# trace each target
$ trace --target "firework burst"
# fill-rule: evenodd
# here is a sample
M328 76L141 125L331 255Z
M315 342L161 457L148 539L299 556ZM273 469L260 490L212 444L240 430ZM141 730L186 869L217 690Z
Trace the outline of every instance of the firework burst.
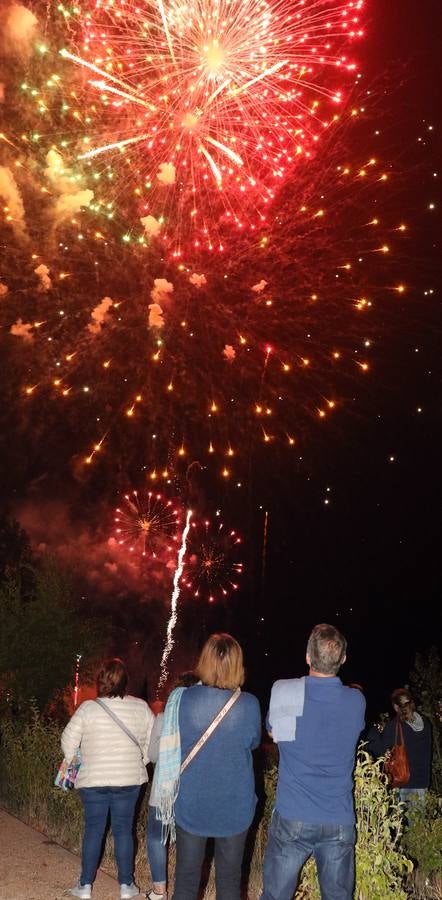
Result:
M189 535L187 561L183 576L183 584L191 593L193 597L204 599L211 603L218 599L227 599L233 591L237 591L244 568L243 564L238 558L242 540L236 531L226 529L223 523L217 519L215 521L205 520L200 523L192 521Z
M68 44L60 51L63 58L79 70L78 84L69 96L67 119L85 127L75 143L76 157L88 165L91 184L103 179L117 198L132 193L134 212L152 235L150 216L178 254L191 235L195 246L219 247L218 227L223 221L239 228L263 226L276 190L299 156L310 156L322 132L338 119L346 77L354 80L355 64L347 55L346 45L362 35L360 16L363 0L331 3L327 0L277 0L198 0L194 3L161 0L100 0L78 4L73 15L64 10L69 30ZM64 76L71 81L72 71Z
M117 508L115 515L115 534L118 544L126 547L130 553L139 552L142 557L151 556L155 558L160 549L166 546L170 552L179 539L178 533L181 521L180 511L172 501L167 499L160 494L149 491L139 492L135 490L124 495L122 505Z

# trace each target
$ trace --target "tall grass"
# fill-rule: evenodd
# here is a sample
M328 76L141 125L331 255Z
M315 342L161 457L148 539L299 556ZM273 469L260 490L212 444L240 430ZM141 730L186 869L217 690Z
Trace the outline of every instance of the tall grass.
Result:
M76 791L64 792L54 786L53 781L61 760L60 727L43 719L35 707L31 707L25 719L5 714L0 721L0 801L4 807L60 844L76 852L80 852L83 820L81 803ZM361 748L355 772L355 801L357 817L356 880L355 900L402 900L407 897L405 887L406 877L413 867L401 848L402 820L401 808L387 787L379 762L374 762ZM251 833L246 856L246 883L243 897L258 900L262 886L262 864L276 785L276 763L274 759L262 777L263 795L259 822ZM137 821L137 839L136 880L143 887L151 883L145 850L145 831L148 795L148 789L142 800ZM320 900L314 864L310 861L305 866L295 900ZM108 834L102 864L111 873L115 873L112 840ZM208 872L204 897L209 900L215 897L213 871ZM169 853L169 875L172 882L174 867L174 848Z

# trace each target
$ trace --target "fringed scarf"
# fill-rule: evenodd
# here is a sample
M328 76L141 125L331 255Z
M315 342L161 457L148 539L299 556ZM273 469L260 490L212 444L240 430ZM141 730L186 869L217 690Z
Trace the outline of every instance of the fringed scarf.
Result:
M180 687L172 691L165 707L163 724L159 748L159 754L155 772L156 776L156 818L162 822L162 843L166 844L168 837L173 843L175 840L175 828L174 805L178 794L180 778L181 758L181 750L179 726L179 710L182 694L186 688Z

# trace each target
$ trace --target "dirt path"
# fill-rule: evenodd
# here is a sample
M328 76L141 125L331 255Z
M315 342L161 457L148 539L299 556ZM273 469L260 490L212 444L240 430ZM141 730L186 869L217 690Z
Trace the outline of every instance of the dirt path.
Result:
M0 809L0 900L67 900L66 890L77 882L80 866L79 857L50 841L42 834ZM117 900L119 896L119 889L117 881L100 871L94 884L93 896L94 900Z

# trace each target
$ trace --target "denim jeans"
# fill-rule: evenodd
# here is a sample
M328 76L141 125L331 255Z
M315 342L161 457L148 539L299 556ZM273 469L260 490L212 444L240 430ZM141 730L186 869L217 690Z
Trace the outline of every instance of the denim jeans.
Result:
M335 825L326 823L317 825L283 819L275 808L273 813L264 860L264 885L261 900L292 900L298 881L300 870L308 858L313 855L316 863L322 900L352 900L354 884L354 859L355 829L353 825Z
M146 842L147 854L153 882L161 884L166 882L167 878L167 848L162 842L162 822L156 818L156 807L149 805L146 835Z
M208 838L189 833L176 826L176 863L175 884L173 900L196 900L201 877L201 870ZM215 838L215 868L216 900L240 900L241 867L247 831L232 836Z
M79 791L84 808L85 822L82 849L82 868L80 881L81 885L93 883L99 863L108 815L110 813L119 884L130 884L133 880L134 850L133 833L132 831L136 804L140 791L140 786L136 786L79 788Z
M411 788L399 788L398 791L400 801L406 804L406 808L410 808L419 804L424 805L427 792L427 789Z

